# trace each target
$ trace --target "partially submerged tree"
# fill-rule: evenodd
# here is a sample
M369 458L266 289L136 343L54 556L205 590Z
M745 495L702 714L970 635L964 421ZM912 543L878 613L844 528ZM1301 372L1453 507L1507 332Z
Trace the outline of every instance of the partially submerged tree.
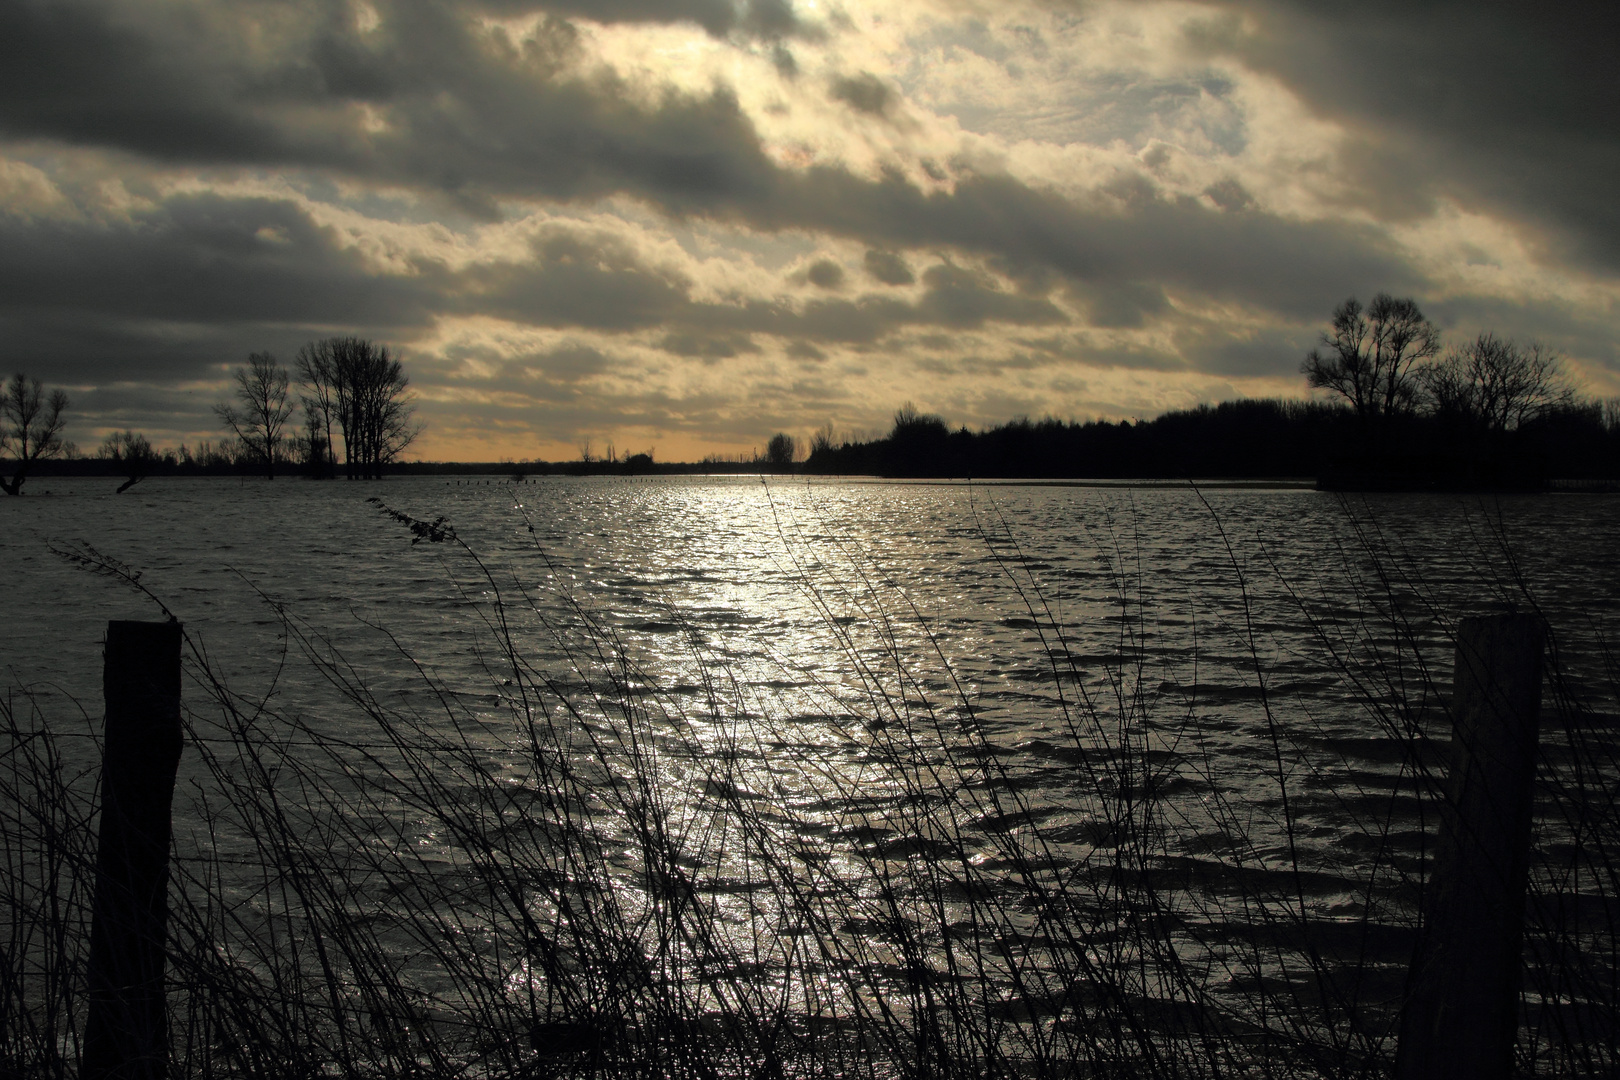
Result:
M293 407L289 397L289 375L271 353L252 353L247 364L235 372L237 406L225 401L216 405L215 411L221 422L235 434L249 457L263 464L268 479L274 479L276 462L281 455L284 429Z
M126 430L110 433L97 452L97 457L116 463L127 480L115 492L121 494L147 477L161 458L143 434Z
M1310 352L1300 366L1312 387L1331 390L1343 396L1355 412L1369 441L1377 439L1380 428L1389 420L1414 410L1420 389L1415 366L1439 353L1440 331L1425 318L1414 301L1379 293L1365 309L1352 296L1334 310L1330 332L1322 334L1321 347Z
M326 430L323 414L309 396L303 396L300 401L304 407L304 429L296 438L296 457L308 476L319 479L330 478L334 473L335 465L332 459L330 435Z
M304 455L312 477L325 478L335 477L336 459L332 426L337 422L339 409L337 387L338 377L333 358L333 344L338 338L306 343L300 350L295 360L295 368L303 390L300 400L305 416L305 441Z
M19 495L28 473L36 462L64 455L69 445L61 437L69 402L68 396L60 389L52 390L47 396L39 379L31 379L22 373L16 373L0 392L0 453L12 457L11 480L0 477L0 489L13 496Z
M349 478L380 478L383 466L393 461L421 434L421 426L413 421L414 407L408 394L409 382L398 359L391 355L389 349L358 338L333 338L307 344L298 356L299 377L309 392L304 397L305 409L318 411L330 462L335 465L332 431L334 421L343 438L346 473Z

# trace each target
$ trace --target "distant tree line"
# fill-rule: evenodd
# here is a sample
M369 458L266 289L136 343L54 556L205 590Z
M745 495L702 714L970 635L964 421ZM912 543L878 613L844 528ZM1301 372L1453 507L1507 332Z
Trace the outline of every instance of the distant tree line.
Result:
M812 434L802 467L799 441L782 431L746 458L706 458L695 466L655 463L650 451L621 456L610 442L600 456L584 441L578 462L502 464L491 470L514 475L790 471L923 477L1138 478L1171 477L1315 477L1334 487L1534 487L1551 477L1620 479L1620 398L1604 403L1582 398L1570 386L1559 357L1534 342L1526 347L1488 332L1442 355L1439 332L1412 301L1379 294L1367 307L1350 298L1336 308L1318 346L1300 364L1309 386L1331 392L1333 400L1244 399L1168 412L1152 420L1076 421L1018 419L978 432L949 428L943 418L903 405L884 438L836 441L830 423ZM313 477L378 478L420 434L402 365L387 347L349 336L306 343L289 373L270 353L255 353L234 373L235 395L215 410L231 439L158 452L139 432L113 432L96 452L97 466L127 477L122 492L150 474L260 471L272 478L279 466L293 466ZM62 437L68 395L18 373L0 387L0 455L10 459L0 487L13 496L40 463L77 454Z
M1313 476L1338 443L1353 432L1355 420L1347 408L1320 402L1247 399L1169 412L1153 420L1089 421L1020 418L977 432L962 428L951 430L940 416L919 412L909 404L896 411L889 435L879 439L836 443L828 436L815 438L804 469L814 473L928 477L1123 478L1206 476Z
M1315 477L1334 487L1391 487L1534 488L1550 477L1620 479L1620 403L1583 399L1570 387L1559 357L1535 343L1525 347L1489 332L1441 356L1440 335L1413 301L1380 294L1365 308L1353 298L1336 307L1320 345L1300 364L1310 386L1334 393L1334 401L1247 399L1169 412L1149 421L1072 421L1018 419L984 431L950 430L940 416L920 413L909 403L896 412L889 435L876 440L834 442L829 425L813 435L805 471L835 474L954 477Z
M1086 421L1020 418L982 431L951 430L941 417L902 408L887 436L869 441L817 442L803 468L810 473L906 477L1069 478L1336 478L1350 471L1367 486L1533 487L1548 477L1620 478L1620 414L1595 402L1579 402L1546 411L1512 431L1492 447L1496 456L1478 457L1478 445L1458 444L1447 417L1414 416L1404 433L1405 452L1397 457L1356 453L1363 423L1350 407L1332 402L1272 399L1243 399L1168 412L1152 420Z

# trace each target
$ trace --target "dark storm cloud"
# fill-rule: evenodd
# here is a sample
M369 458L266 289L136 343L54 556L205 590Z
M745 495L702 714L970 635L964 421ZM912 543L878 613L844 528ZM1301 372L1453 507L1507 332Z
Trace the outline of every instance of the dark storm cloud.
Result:
M1297 328L1276 327L1245 334L1222 325L1195 325L1181 329L1174 337L1177 350L1190 366L1205 373L1246 377L1250 376L1285 375L1297 372L1299 364L1308 351L1319 344L1317 331Z
M829 90L834 99L842 101L858 111L877 116L886 115L893 101L893 93L883 81L868 73L863 72L858 75L834 79Z
M658 343L659 348L672 354L711 361L731 358L746 353L760 353L760 349L747 335L735 334L708 334L687 330L666 334Z
M72 391L70 416L76 424L84 417L93 417L97 427L132 429L143 429L149 432L183 432L195 429L200 419L210 415L214 399L206 394L145 383L128 382ZM90 451L94 447L81 441L81 450ZM78 435L83 438L85 425L81 423Z
M308 327L412 329L421 326L435 298L427 280L379 276L351 249L291 202L265 198L233 198L206 194L180 194L115 222L0 217L0 324L6 331L7 351L26 364L49 364L57 378L100 382L139 369L144 377L196 377L207 364L236 358L250 348L285 348L311 336Z
M1239 181L1228 177L1206 188L1204 192L1221 210L1235 212L1251 208L1255 205L1255 200Z
M750 190L768 182L770 170L751 125L726 90L696 96L668 93L652 104L637 104L627 86L608 75L563 75L574 42L567 24L545 24L535 40L516 43L500 31L481 32L453 5L432 2L384 4L382 23L368 34L353 25L344 7L317 4L305 24L251 24L238 8L210 9L206 18L121 24L112 11L89 3L24 2L0 6L0 133L131 151L160 161L317 167L442 191L490 213L492 195L591 197L625 190L674 207ZM359 105L385 108L389 126L375 131ZM255 52L246 42L270 41Z
M1073 290L1076 298L1085 308L1089 324L1101 328L1135 328L1144 326L1150 317L1163 313L1169 306L1163 290L1155 285L1135 282L1093 281Z
M786 0L752 0L746 3L727 0L476 0L478 7L496 15L514 15L541 12L580 17L601 23L694 23L716 37L738 32L765 37L787 36L808 31Z
M575 344L561 347L532 357L530 362L536 375L542 374L549 379L567 382L573 382L599 375L610 369L614 362L600 350L590 346Z
M855 299L813 299L796 307L778 303L756 302L741 306L709 305L694 307L691 317L781 337L851 344L874 344L898 329L913 326L940 326L968 330L988 324L1037 325L1067 322L1067 317L1046 298L1024 296L1002 290L990 275L946 264L930 268L923 276L927 288L915 305L888 297L868 295Z
M870 249L865 253L864 260L867 272L876 279L886 284L896 286L910 285L916 281L915 276L906 261L895 253Z
M354 26L347 7L312 5L307 22L258 28L257 38L235 22L243 9L225 8L181 26L158 20L122 26L102 7L30 1L5 7L6 75L0 78L0 126L10 133L121 148L165 160L314 167L448 194L473 211L492 216L500 199L638 197L674 216L706 216L773 231L800 228L841 234L895 249L944 245L1000 259L1008 267L1046 266L1078 280L1158 281L1289 312L1316 314L1352 285L1410 290L1413 277L1374 231L1348 224L1293 222L1251 210L1231 214L1205 203L1162 199L1145 177L1130 177L1089 204L1078 203L1000 175L961 176L954 189L925 192L897 174L869 180L832 167L799 172L779 168L765 155L753 124L727 90L639 99L613 77L580 75L567 66L574 47L567 24L545 24L536 40L521 43L474 28L461 9L428 1L379 5L381 23L368 33ZM904 281L903 266L867 261L880 280ZM388 126L370 131L359 104L378 106ZM1210 196L1229 208L1242 201L1237 191L1219 187ZM659 298L632 298L628 308L651 316ZM242 41L260 38L273 43L250 55Z
M1068 322L1067 317L1048 300L1001 292L986 275L950 265L942 265L929 268L922 277L927 289L919 307L933 323L961 328L977 327L989 321L1028 325Z
M453 345L446 349L439 365L440 382L450 386L471 384L481 393L516 393L526 399L556 400L578 398L583 392L579 384L626 367L624 360L586 343L569 342L550 349L508 356L486 346ZM477 369L475 375L464 368L470 361Z
M794 342L803 350L817 342L872 345L901 327L935 325L955 328L1062 321L1063 314L1044 298L1006 291L991 274L940 264L924 273L925 291L915 304L890 297L700 300L682 273L651 264L616 233L576 226L547 225L533 237L522 260L455 268L422 253L384 273L291 200L181 192L120 219L0 217L0 324L8 353L29 368L73 384L119 382L138 370L144 378L179 380L218 377L219 366L264 348L288 358L308 339L343 331L407 344L443 316L491 316L525 325L616 334L661 329L658 345L670 353L713 361L759 352L758 334ZM594 354L560 354L539 368L571 379L591 372Z
M0 306L0 336L8 369L21 369L48 381L72 385L99 384L134 377L163 381L194 379L212 364L265 347L262 333L244 334L241 327L229 326L153 324L110 317L94 311L65 308L48 312L18 310Z
M1198 200L1161 198L1144 177L1133 177L1123 193L1107 192L1083 204L1000 175L967 176L951 191L924 192L896 174L869 181L838 170L819 168L779 179L776 197L755 211L756 225L814 227L904 248L942 244L989 256L1017 276L1021 267L1049 268L1079 282L1139 282L1176 286L1216 297L1238 299L1294 317L1313 318L1339 300L1347 287L1415 291L1422 281L1382 233L1352 222L1301 222L1252 211L1230 213L1210 208Z
M305 108L362 102L416 105L406 125L418 135L431 134L438 117L430 103L448 91L459 98L450 107L466 120L478 109L508 102L572 51L573 33L567 22L553 19L525 46L475 32L464 8L433 0L379 2L382 21L375 33L362 33L348 4L325 0L286 9L224 6L181 14L154 6L134 8L93 0L16 0L0 5L0 131L88 144L119 146L164 160L387 165L366 151L370 141L353 129L353 118L310 116ZM501 13L549 12L603 21L695 22L716 35L738 30L778 37L803 30L786 0L680 0L670 3L641 0L488 0L480 7ZM600 129L607 139L627 135L625 119L603 102L591 102L579 125L556 122L583 102L565 88L549 101L536 101L554 122L536 124L553 148L584 131Z
M449 305L465 314L484 313L515 321L539 325L591 328L610 332L643 329L661 324L680 314L689 304L690 282L677 274L647 266L624 242L614 237L562 229L548 229L532 242L530 261L477 267L463 272L455 282L447 282L450 293Z
M589 199L620 192L638 196L674 212L702 211L716 202L751 197L769 187L773 171L752 124L729 91L720 86L703 96L666 92L653 103L639 102L629 86L611 76L564 76L530 48L495 37L475 40L460 21L435 10L399 21L400 65L414 81L387 101L388 130L363 137L368 153L340 165L359 174L464 196L472 203L505 197Z
M172 196L154 209L134 212L124 225L41 219L0 219L0 308L11 312L89 309L115 317L207 322L274 322L295 311L302 322L411 324L418 321L418 306L425 298L408 282L377 277L354 250L343 248L334 232L317 224L291 202L266 198L235 198L202 193Z
M836 289L843 284L845 276L843 268L837 263L831 260L822 259L814 262L806 269L806 278L811 284L824 289Z
M1557 353L1582 357L1614 371L1620 370L1620 342L1616 339L1612 322L1602 317L1608 312L1597 312L1552 298L1506 298L1465 294L1424 306L1424 311L1442 327L1445 347L1465 345L1470 333L1459 328L1514 328L1511 334L1523 343L1538 342Z
M1614 49L1620 38L1620 6L1611 2L1546 5L1473 4L1454 0L1390 0L1350 5L1291 0L1255 0L1230 7L1250 17L1253 34L1217 17L1195 35L1200 44L1281 79L1317 112L1345 124L1355 134L1345 149L1344 166L1359 170L1364 201L1380 212L1422 214L1441 195L1557 230L1562 245L1611 271L1620 269L1620 203L1612 196L1620 165L1620 80L1614 76Z
M463 314L482 313L532 325L621 332L669 326L659 347L678 355L717 359L760 351L749 335L861 344L874 343L896 329L919 324L971 329L990 323L1036 325L1065 322L1067 317L1048 298L1005 291L990 274L949 265L932 266L923 276L926 289L916 304L873 294L852 299L814 298L797 304L778 299L752 298L731 303L693 299L693 284L675 272L651 267L617 237L557 228L534 240L532 261L481 266L444 279L450 307ZM844 281L837 263L820 259L804 272L805 280L827 289Z
M238 93L217 92L240 81L229 69L236 47L195 27L167 26L158 34L150 26L120 21L111 8L65 0L17 0L0 5L0 130L13 135L54 138L77 143L128 147L160 159L192 157L201 148L212 158L245 161L275 161L294 149L284 144L276 125L258 117Z

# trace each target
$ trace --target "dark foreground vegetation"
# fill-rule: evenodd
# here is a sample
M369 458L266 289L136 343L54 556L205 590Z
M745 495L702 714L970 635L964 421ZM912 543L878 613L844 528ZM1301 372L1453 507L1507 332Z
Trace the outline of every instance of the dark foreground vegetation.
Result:
M1233 560L1236 632L1248 635L1254 683L1241 692L1275 768L1264 776L1221 776L1201 744L1198 670L1171 689L1128 563L1099 552L1117 590L1117 647L1111 656L1076 656L1009 536L986 536L986 550L1027 600L1015 616L1044 642L1053 733L1039 746L1043 770L1068 778L1063 814L1032 801L1030 779L980 720L973 694L943 666L921 670L899 640L929 632L894 588L805 577L804 587L843 649L847 671L810 689L816 705L784 712L714 643L688 636L697 682L660 686L585 601L551 622L520 580L462 547L450 525L389 512L417 542L447 545L483 642L481 675L448 681L401 655L394 671L365 670L271 599L294 652L330 689L312 712L233 692L195 641L186 659L184 812L174 846L167 987L174 1075L312 1077L1387 1077L1428 868L1424 838L1437 816L1449 688L1441 684L1456 614L1364 527L1345 559L1342 603L1286 592L1312 622L1326 666L1309 677L1339 682L1366 724L1366 747L1342 758L1278 721L1247 598L1257 581ZM1620 1065L1618 674L1609 653L1587 641L1579 680L1549 652L1515 1061L1524 1076L1611 1076ZM72 1076L81 1047L95 820L96 723L14 690L1 698L0 1076ZM1301 846L1322 807L1351 813L1358 829L1335 865L1312 863ZM87 569L140 585L130 570L82 546L60 552ZM1487 597L1533 607L1504 555Z

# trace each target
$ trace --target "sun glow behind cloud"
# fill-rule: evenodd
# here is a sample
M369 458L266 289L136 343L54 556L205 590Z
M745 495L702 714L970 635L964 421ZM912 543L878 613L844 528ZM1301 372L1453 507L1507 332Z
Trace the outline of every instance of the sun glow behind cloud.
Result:
M230 364L266 347L287 358L310 337L360 332L401 350L430 426L418 452L431 458L570 457L584 438L675 459L758 448L774 430L880 431L903 400L972 426L1029 415L1128 417L1230 396L1303 393L1297 366L1335 302L1382 289L1415 296L1457 341L1487 326L1564 351L1591 393L1616 393L1617 229L1583 211L1615 135L1572 130L1567 176L1538 176L1528 120L1499 141L1502 177L1480 177L1476 147L1494 133L1465 103L1437 120L1389 99L1331 98L1333 64L1304 73L1287 49L1319 57L1337 24L1282 3L776 4L689 0L651 18L637 4L501 3L327 3L277 10L180 3L28 3L1 28L32 51L0 113L0 312L16 365L74 389L81 443L113 427L138 427L162 442L214 436L208 408ZM79 85L50 73L74 43ZM1449 45L1415 42L1443 76Z

